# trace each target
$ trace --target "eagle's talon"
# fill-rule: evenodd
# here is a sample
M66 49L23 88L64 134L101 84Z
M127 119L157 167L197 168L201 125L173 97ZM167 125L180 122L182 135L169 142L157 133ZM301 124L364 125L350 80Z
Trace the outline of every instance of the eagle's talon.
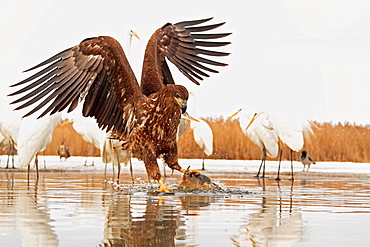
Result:
M157 192L172 192L173 190L173 189L166 185L164 183L162 179L160 179L159 181L158 179L159 186L160 184L160 189L158 190L154 190Z

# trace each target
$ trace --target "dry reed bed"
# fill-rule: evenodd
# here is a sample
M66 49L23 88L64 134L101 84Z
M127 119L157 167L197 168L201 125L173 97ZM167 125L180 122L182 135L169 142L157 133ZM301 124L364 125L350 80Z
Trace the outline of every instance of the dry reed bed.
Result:
M347 123L345 124L320 123L315 122L316 128L314 128L315 135L311 136L310 140L306 141L304 148L316 161L340 161L363 162L370 162L370 126L359 126ZM237 120L227 121L221 119L205 119L212 129L214 136L214 151L212 155L205 158L216 159L250 159L257 160L262 158L262 151L255 145L242 133ZM70 124L61 127L60 125L54 131L52 144L50 143L45 152L48 155L56 155L58 147L63 137L71 149L71 154L75 156L85 156L88 150L92 154L93 145L87 143L75 132ZM179 158L202 158L202 152L193 139L193 133L189 127L179 140ZM289 160L289 149L283 146L283 160ZM295 152L294 156L295 160L299 160L299 154ZM95 155L99 155L99 150L94 148Z

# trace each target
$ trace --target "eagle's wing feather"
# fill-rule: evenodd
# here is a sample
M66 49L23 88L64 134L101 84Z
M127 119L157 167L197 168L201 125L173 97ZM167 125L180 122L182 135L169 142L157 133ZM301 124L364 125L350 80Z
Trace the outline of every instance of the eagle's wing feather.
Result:
M230 55L229 53L204 49L200 47L220 47L230 44L230 42L216 42L212 40L227 37L231 33L200 33L216 29L225 23L211 24L213 25L196 26L213 19L209 18L200 20L179 22L175 24L168 23L161 28L157 29L149 40L146 50L144 63L141 80L141 86L145 96L159 91L165 85L174 83L171 72L166 61L166 57L172 63L188 78L196 84L205 77L210 77L206 72L219 73L211 66L224 66L228 65L205 57L217 57Z
M207 50L198 47L218 47L230 44L230 42L224 42L202 41L205 40L211 40L226 37L232 33L209 34L205 33L196 33L212 30L223 25L225 23L194 27L193 26L201 24L212 19L210 18L201 20L180 22L172 25L166 25L161 29L159 37L159 46L165 51L165 55L171 62L175 64L182 73L192 81L197 84L199 84L198 80L203 80L203 77L209 77L209 75L203 71L207 71L217 73L219 72L204 65L205 64L216 66L226 66L227 64L219 62L199 56L200 55L213 56L226 56L230 53Z
M145 99L143 95L130 66L121 47L117 41L110 37L105 36L87 39L83 41L78 45L63 51L26 71L37 69L41 67L48 66L38 72L22 81L11 86L29 85L9 95L26 94L11 103L23 103L15 109L21 109L37 103L38 105L24 116L31 115L42 108L44 110L39 117L49 114L62 111L68 107L68 112L76 108L79 101L84 99L83 115L88 116L95 117L100 127L115 131L120 133L128 131L134 119L131 115L134 114L134 105L138 101Z

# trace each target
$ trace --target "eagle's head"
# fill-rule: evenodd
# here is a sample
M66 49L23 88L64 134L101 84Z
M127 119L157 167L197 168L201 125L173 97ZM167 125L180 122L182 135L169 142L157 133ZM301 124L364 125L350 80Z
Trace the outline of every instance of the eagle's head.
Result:
M181 85L172 84L168 84L162 89L166 94L166 96L171 98L180 106L182 113L185 113L187 108L187 102L189 95L188 91L185 87Z

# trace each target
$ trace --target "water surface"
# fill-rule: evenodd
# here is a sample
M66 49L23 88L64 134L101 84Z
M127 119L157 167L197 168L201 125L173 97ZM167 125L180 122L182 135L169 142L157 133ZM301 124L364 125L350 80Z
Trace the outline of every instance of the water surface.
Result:
M250 174L211 174L212 179L223 188L213 191L188 191L176 188L174 194L167 195L152 193L158 186L148 184L144 173L136 174L136 183L132 187L130 177L124 173L119 188L106 180L102 172L42 172L38 184L32 179L28 185L26 172L0 172L0 246L7 246L370 246L370 179L366 176L311 176L297 175L294 182L287 180L278 182L270 178L263 180L257 180ZM167 178L166 182L175 188L180 178L179 174Z

